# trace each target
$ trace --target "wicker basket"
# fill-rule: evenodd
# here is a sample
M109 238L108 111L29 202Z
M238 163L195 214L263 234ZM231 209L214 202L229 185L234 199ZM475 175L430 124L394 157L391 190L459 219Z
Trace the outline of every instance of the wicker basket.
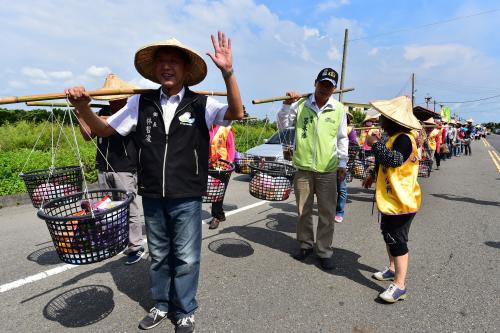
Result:
M134 195L121 190L97 190L86 193L79 193L55 199L43 204L37 214L39 218L45 220L58 255L61 260L67 263L79 265L98 262L111 257L121 252L128 245L129 231L128 223L130 202L134 199ZM90 205L94 208L89 210Z
M83 172L80 166L64 166L54 168L34 170L18 175L23 179L32 203L35 208L39 208L44 203L54 199L79 192L82 190Z
M209 165L207 187L206 193L202 197L204 203L212 203L219 202L223 201L225 194L231 175L235 168L233 164L227 161L223 160L218 160L218 161Z
M282 201L288 199L292 189L293 180L296 170L294 167L288 164L269 161L264 161L249 165L252 170L251 179L249 185L249 191L251 195L257 198L270 201Z

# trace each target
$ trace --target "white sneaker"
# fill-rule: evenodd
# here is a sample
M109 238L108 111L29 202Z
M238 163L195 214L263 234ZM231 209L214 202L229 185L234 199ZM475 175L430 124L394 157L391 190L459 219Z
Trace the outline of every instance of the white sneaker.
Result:
M342 223L343 221L343 217L338 215L336 215L334 219L334 222L338 223Z

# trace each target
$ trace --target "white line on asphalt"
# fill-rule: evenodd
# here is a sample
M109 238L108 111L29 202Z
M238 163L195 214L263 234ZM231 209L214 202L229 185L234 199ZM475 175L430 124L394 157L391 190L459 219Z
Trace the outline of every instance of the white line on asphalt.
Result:
M225 213L225 216L230 216L241 212L250 209L260 206L266 203L268 203L268 201L260 201L253 204L248 205L234 210L229 211ZM202 220L202 223L205 224L211 221L212 218L209 218Z
M59 266L40 273L23 278L0 286L0 293L6 292L6 291L14 289L30 283L46 278L50 276L58 274L79 266L66 263L65 265Z
M54 275L64 272L73 268L77 267L79 265L65 264L48 270L43 272L38 273L6 284L0 285L0 293L2 293L22 286L36 281L41 280ZM248 205L237 209L226 212L226 216L230 216L262 205L268 203L268 201L260 201L253 204ZM205 219L201 222L205 223L210 222L211 218Z

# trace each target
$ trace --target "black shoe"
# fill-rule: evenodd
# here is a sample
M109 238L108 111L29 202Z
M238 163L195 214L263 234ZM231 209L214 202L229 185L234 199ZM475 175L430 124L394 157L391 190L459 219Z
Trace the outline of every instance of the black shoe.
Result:
M223 221L217 218L213 218L209 224L209 229L217 229L219 225L220 221L221 222Z
M153 328L158 325L161 321L170 316L165 312L160 310L154 307L153 307L147 315L140 321L139 326L140 329L147 330Z
M195 326L194 315L191 315L191 316L179 319L176 324L175 331L175 333L194 333L195 331Z
M293 258L297 260L302 261L304 260L313 253L313 249L311 248L309 249L300 249L299 252L296 253L292 255Z
M320 262L321 268L325 270L331 270L335 268L334 261L332 257L328 257L330 258L319 258Z

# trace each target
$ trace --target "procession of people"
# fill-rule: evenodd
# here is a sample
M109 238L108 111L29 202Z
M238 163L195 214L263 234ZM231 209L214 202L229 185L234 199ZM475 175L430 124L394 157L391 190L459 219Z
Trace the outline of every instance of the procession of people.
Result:
M202 197L206 193L210 160L223 160L234 164L236 148L230 122L243 118L243 105L234 69L231 40L221 32L211 36L214 52L207 54L220 71L227 93L227 104L193 91L189 88L203 81L208 71L206 62L199 53L173 38L146 45L136 52L134 62L136 69L143 77L160 85L156 91L135 95L102 96L98 99L109 101L110 109L94 114L89 105L91 98L84 87L67 88L65 92L78 117L81 133L86 140L96 137L98 141L96 158L101 188L118 188L142 197L142 202L150 266L151 295L154 305L139 323L139 328L146 330L156 327L165 319L170 319L178 333L194 332L202 243ZM369 189L374 183L376 204L381 216L380 229L388 260L387 267L373 274L373 279L391 282L378 298L390 304L407 298L406 278L409 264L409 238L410 226L421 205L422 194L418 181L423 160L435 160L435 170L440 170L441 161L472 154L472 143L478 131L470 118L467 122L429 118L422 122L414 116L411 99L405 96L371 102L370 106L378 115L366 115L357 134L353 121L353 116L345 106L333 97L340 76L335 69L326 66L312 80L314 92L304 97L296 91L289 91L277 116L278 128L296 128L292 162L296 170L290 187L294 189L297 215L297 249L291 256L300 262L314 256L323 270L334 270L338 264L334 260L334 227L350 221L346 211L348 178L352 176L349 148L356 147L361 155L372 159L364 167L362 186ZM137 203L133 203L130 208L129 227L129 243L126 252L128 265L137 263L146 253ZM226 219L222 199L212 203L210 229L217 229ZM129 85L113 73L106 78L104 88L123 88ZM316 199L318 214L316 230L313 221L313 206Z

